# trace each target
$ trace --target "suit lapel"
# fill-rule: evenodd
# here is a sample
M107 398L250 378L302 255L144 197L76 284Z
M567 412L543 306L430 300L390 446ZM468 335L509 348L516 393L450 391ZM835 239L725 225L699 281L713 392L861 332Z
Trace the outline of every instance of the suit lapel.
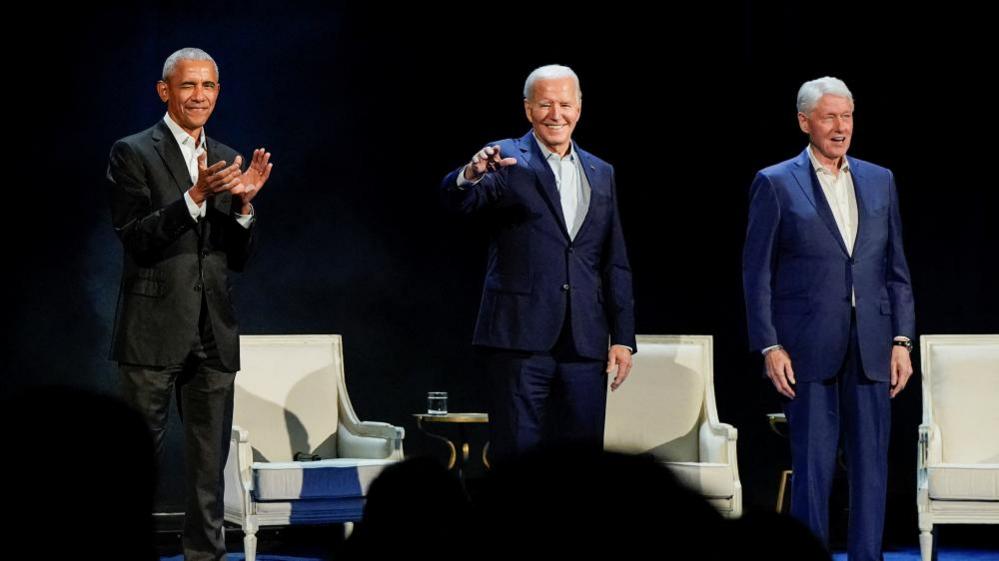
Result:
M806 150L799 157L792 173L803 193L813 206L833 236L840 248L845 254L849 254L832 212Z
M569 236L561 206L561 199L557 189L555 177L550 167L547 163L541 150L533 136L533 132L530 132L519 140L520 149L523 157L527 160L528 166L533 170L538 179L537 185L544 199L559 225L563 234L568 238Z
M847 157L850 168L851 177L853 184L858 207L858 220L857 233L854 245L853 255L857 255L862 242L866 239L867 229L869 222L866 218L869 211L873 207L870 199L872 192L866 188L866 178L863 174L863 169L854 158Z
M592 215L590 211L595 193L603 193L607 190L602 182L598 181L603 175L598 174L597 167L592 156L579 148L575 143L573 148L580 159L581 166L584 172L586 181L590 188L584 215L583 221L576 235L576 239L580 239L585 232L589 224L593 222Z
M182 195L191 185L190 174L184 162L183 157L172 133L163 120L159 121L153 134L156 149L172 177L178 190Z

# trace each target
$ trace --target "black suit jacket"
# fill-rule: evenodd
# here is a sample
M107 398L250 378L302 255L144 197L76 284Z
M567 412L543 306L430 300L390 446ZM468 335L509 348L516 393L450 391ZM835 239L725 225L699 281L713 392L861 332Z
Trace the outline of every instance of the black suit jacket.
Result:
M242 271L249 254L254 228L245 228L236 222L231 194L225 193L209 199L206 217L198 222L193 221L183 196L192 183L179 147L168 126L161 120L151 128L118 141L112 147L106 181L110 190L113 226L124 247L124 264L117 306L111 355L117 362L149 366L164 366L183 362L197 336L202 297L205 301L222 363L234 372L239 369L238 328L231 300L227 269ZM209 166L221 160L231 164L238 153L227 146L208 138L206 143Z

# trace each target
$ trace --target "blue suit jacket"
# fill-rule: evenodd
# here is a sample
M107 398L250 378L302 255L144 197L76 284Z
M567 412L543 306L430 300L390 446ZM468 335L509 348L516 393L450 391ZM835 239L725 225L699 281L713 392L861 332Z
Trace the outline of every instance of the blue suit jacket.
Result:
M760 171L751 186L749 220L743 258L743 278L747 310L750 347L755 350L778 344L784 345L792 360L797 379L804 381L824 380L837 374L847 351L851 308L851 287L855 290L858 337L862 363L868 379L883 381L890 380L891 341L897 334L914 338L914 306L908 267L903 253L901 224L896 190L892 171L865 161L848 157L858 205L858 230L852 256L848 253L806 151L797 157Z
M553 174L531 132L521 138L498 141L503 156L517 158L517 164L485 175L478 184L457 188L457 177L463 167L445 176L441 195L446 206L461 213L478 213L479 219L487 221L490 231L487 271L473 343L480 346L538 352L552 349L561 333L566 314L570 314L572 334L579 355L600 360L607 357L608 342L635 347L632 277L618 213L613 166L573 145L592 190L587 214L574 240L569 239Z

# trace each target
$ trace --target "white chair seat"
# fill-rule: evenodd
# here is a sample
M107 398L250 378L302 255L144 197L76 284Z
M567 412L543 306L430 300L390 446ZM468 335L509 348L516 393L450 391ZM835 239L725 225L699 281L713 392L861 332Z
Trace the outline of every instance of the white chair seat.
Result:
M252 464L255 481L253 496L258 501L280 501L304 499L321 499L362 497L366 496L369 485L385 467L396 460L334 459L305 462L282 462L264 463L256 462Z
M934 500L950 500L999 501L999 464L938 464L928 467L928 485L929 497Z

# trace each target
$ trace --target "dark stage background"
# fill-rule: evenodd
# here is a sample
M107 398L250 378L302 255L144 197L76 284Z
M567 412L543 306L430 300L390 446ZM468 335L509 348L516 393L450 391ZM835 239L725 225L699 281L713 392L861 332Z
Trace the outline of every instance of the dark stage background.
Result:
M8 297L4 392L28 384L67 384L114 392L116 371L107 357L122 251L112 231L103 177L112 141L151 126L166 111L153 91L166 55L183 46L199 46L214 56L222 69L220 100L206 131L246 154L260 144L274 152L275 173L256 202L261 245L248 271L235 279L236 306L244 333L340 333L344 336L348 387L360 417L407 427L407 453L444 454L416 429L409 414L424 409L426 390L449 390L451 410L481 410L486 406L469 343L485 264L485 237L475 223L448 216L436 205L439 180L489 141L527 132L521 101L522 81L533 67L550 63L570 64L581 76L585 104L575 140L616 166L621 209L634 272L639 333L710 334L715 338L716 389L721 419L739 428L739 461L747 508L772 508L779 470L787 459L786 443L768 431L763 414L780 409L775 391L760 376L761 360L747 351L739 268L749 185L756 169L796 155L806 143L795 121L794 98L801 81L828 74L845 79L857 100L853 155L891 167L897 176L920 333L999 333L996 281L996 125L994 35L982 15L939 3L931 8L843 6L805 8L793 3L720 3L697 8L587 7L545 3L497 4L485 7L421 5L173 3L71 6L8 21L4 118L8 122L4 290ZM921 408L918 377L894 402L889 509L889 543L915 543L915 444ZM179 510L181 449L174 429L159 503L162 511ZM45 453L57 453L59 438L102 438L72 434L72 419L66 432L38 445Z

